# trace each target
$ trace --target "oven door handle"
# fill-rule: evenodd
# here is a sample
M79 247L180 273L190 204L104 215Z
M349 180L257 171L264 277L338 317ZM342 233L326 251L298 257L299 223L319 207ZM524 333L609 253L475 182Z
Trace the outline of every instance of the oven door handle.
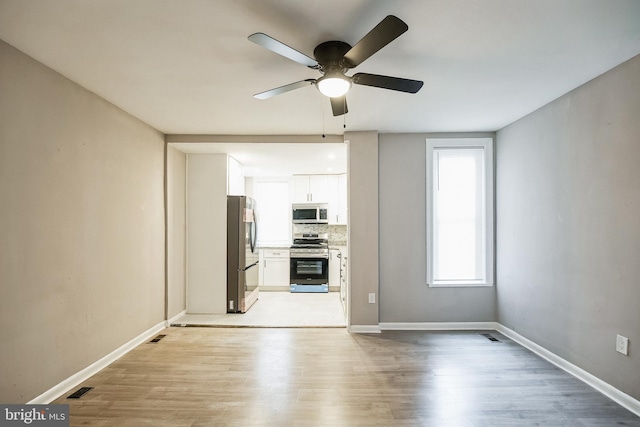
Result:
M328 259L329 257L328 255L320 254L290 254L290 259L294 260L297 259Z

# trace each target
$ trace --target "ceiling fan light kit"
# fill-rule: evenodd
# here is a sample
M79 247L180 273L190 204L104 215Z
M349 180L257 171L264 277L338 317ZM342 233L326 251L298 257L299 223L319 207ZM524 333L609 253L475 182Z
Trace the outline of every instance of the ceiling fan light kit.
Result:
M341 41L328 41L320 44L314 50L314 59L263 33L256 33L249 36L249 40L271 51L310 68L319 71L323 76L317 79L308 79L292 83L254 95L255 98L264 99L306 86L314 83L322 94L330 98L334 117L348 113L345 96L353 84L375 87L408 93L417 93L423 85L422 81L364 73L357 73L352 78L345 74L348 70L357 66L395 39L408 30L408 25L394 15L389 15L353 46Z
M344 95L348 92L352 85L351 79L341 74L327 74L316 80L316 85L319 91L324 95L330 98L340 97Z

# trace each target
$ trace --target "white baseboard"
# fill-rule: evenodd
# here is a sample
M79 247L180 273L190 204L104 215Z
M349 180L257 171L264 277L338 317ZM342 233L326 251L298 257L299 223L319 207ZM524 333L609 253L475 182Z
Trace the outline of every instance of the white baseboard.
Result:
M627 409L640 417L640 401L635 399L577 366L560 357L541 346L533 342L510 329L498 323L496 329L496 331L502 334L538 355L556 366L572 375L595 389Z
M379 326L381 330L423 330L428 331L451 330L496 330L497 324L496 322L412 322L408 323L402 322L391 322L389 323L380 323Z
M640 416L640 401L637 400L584 370L515 332L496 322L421 322L417 323L381 323L377 325L351 325L348 329L350 333L379 333L383 330L495 330L531 351L592 387L635 414ZM32 404L48 404L95 374L159 332L185 314L186 310L167 320L159 323L131 340L89 366L73 375L27 403Z
M102 358L85 368L28 402L26 404L48 404L80 384L127 353L140 344L146 341L165 328L165 321L162 321L139 335Z
M186 309L185 309L171 318L165 321L165 327L169 327L174 323L180 318L186 315Z
M381 329L379 325L350 325L348 328L348 332L353 333L381 333Z

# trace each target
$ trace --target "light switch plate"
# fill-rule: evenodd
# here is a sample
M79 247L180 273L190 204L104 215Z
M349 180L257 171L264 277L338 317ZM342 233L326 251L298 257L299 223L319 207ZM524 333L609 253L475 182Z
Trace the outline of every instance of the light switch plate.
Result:
M374 304L375 302L375 293L369 293L368 296L368 301L370 304Z

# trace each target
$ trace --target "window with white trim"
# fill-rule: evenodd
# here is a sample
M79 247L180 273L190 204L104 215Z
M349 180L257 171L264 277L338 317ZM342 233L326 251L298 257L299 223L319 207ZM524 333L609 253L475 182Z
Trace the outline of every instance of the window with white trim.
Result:
M433 287L466 286L493 286L493 204L493 138L456 138L454 139L427 139L427 284Z

